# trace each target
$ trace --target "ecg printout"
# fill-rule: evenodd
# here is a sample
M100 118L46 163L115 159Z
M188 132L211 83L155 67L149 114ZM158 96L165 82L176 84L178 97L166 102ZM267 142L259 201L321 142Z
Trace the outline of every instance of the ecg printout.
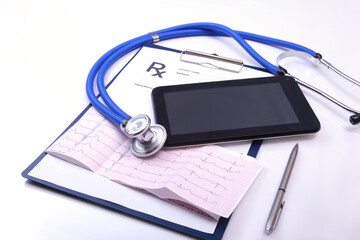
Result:
M131 140L121 134L118 128L91 107L81 118L81 119L48 148L46 152L50 154L91 170L121 184L143 189L161 198L173 200L194 206L216 219L221 216L228 218L261 170L262 167L249 156L233 153L220 147L214 146L168 149L164 149L154 156L144 159L135 157L129 148Z

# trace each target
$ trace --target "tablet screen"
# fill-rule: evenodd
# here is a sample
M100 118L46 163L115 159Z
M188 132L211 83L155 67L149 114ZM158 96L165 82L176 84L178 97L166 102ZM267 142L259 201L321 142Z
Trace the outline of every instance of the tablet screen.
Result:
M228 130L238 128L244 128L273 125L295 123L299 121L286 96L279 83L266 83L254 85L226 87L212 88L183 91L167 92L164 95L166 105L166 109L169 119L169 125L171 134L184 134L196 132Z
M320 124L297 84L292 78L282 77L274 77L238 80L159 87L153 90L153 99L156 118L158 123L163 125L167 130L169 139L166 145L179 145L200 144L210 142L217 142L288 135L315 132L320 129Z

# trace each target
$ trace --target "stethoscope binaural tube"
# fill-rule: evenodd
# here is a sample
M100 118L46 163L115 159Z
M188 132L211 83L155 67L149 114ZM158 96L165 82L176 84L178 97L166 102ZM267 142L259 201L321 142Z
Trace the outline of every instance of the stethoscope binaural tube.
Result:
M282 74L284 69L274 65L269 62L256 52L245 40L245 39L270 45L282 47L303 52L315 57L317 53L312 50L303 46L290 42L277 39L240 31L235 31L223 25L212 23L191 23L168 28L151 33L132 39L117 46L105 53L94 65L89 72L86 83L86 91L90 101L97 110L115 124L120 127L121 131L129 138L133 138L132 143L132 151L136 156L145 157L152 155L162 147L166 140L166 131L161 125L151 125L149 118L142 115L135 116L133 118L118 107L108 94L105 85L104 78L107 71L117 60L126 54L146 44L168 39L195 36L227 36L231 37L240 45L244 48L246 52L260 64L274 74ZM95 94L93 87L95 79L96 81L98 90L101 97L105 104L100 102Z
M322 64L329 69L334 71L337 74L347 80L360 87L360 82L350 77L342 72L336 68L331 64L322 58L321 54L318 53L312 56L307 53L298 51L287 51L280 54L277 58L277 64L282 68L285 73L283 74L293 77L297 82L299 84L317 93L344 109L354 114L349 117L350 123L354 125L360 123L360 111L352 108L343 103L325 92L313 86L308 83L303 81L297 77L289 73L281 66L280 62L284 59L291 57L299 57L305 59L314 60Z

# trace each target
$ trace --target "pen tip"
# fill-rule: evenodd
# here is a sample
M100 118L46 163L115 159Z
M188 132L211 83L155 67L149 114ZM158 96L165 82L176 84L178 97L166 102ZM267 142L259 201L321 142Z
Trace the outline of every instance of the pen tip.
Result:
M269 228L265 228L266 235L267 234L269 234L273 231Z

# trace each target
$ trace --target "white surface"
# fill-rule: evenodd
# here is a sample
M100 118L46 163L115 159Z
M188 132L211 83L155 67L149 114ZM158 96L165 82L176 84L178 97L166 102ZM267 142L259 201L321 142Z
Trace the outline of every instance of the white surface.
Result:
M233 28L297 42L322 53L325 59L355 78L360 79L360 69L358 65L360 30L357 25L360 21L360 5L358 1L284 1L186 0L173 2L167 1L47 1L43 0L27 1L1 1L0 2L0 59L2 84L1 105L1 141L3 172L0 176L2 195L0 207L2 218L2 239L188 239L187 236L102 208L38 186L24 180L20 174L74 118L88 103L84 87L87 74L94 62L110 48L133 37L158 29L187 22L204 21L218 22ZM259 180L245 197L244 202L235 212L224 235L224 239L358 239L358 228L360 224L360 154L358 148L360 141L360 126L350 126L347 120L348 114L304 89L322 124L322 129L317 135L264 141L258 159L268 167L259 177L270 184L278 185L289 153L295 142L299 142L300 150L285 198L286 204L277 228L269 237L264 234L265 221L277 189L267 189ZM204 38L173 40L161 44L182 49L189 48L235 58L243 50L234 47L230 39L215 38L204 42ZM346 91L345 95L359 108L360 91L341 81L337 83L334 79L331 84ZM271 62L275 62L277 51L254 44ZM237 144L227 144L230 149L237 149ZM252 63L246 57L245 62Z

